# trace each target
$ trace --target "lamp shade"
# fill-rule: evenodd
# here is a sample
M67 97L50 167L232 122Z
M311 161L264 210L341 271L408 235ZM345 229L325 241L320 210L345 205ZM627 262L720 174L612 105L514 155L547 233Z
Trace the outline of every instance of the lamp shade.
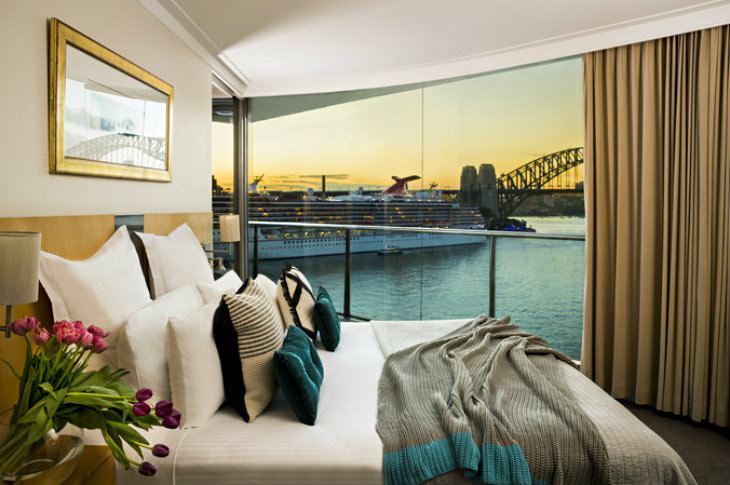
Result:
M24 232L0 232L0 305L11 305L35 302L38 298L39 267L41 234Z
M221 215L219 218L220 240L222 242L236 242L240 241L240 235L239 216L236 214L230 214L226 215Z

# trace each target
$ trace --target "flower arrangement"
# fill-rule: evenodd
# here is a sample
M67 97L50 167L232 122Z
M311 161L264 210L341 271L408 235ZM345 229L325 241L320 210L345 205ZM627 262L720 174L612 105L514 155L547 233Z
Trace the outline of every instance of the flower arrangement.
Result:
M136 467L141 475L152 476L156 471L154 465L144 460L143 449L149 450L155 457L166 457L170 450L163 444L150 445L137 429L148 430L157 425L172 429L179 427L181 416L169 400L161 400L151 406L152 390L145 388L136 390L124 383L121 378L129 372L125 369L113 370L107 366L97 370L86 369L91 355L106 351L108 333L93 325L86 328L82 322L59 321L53 324L51 330L42 327L34 317L27 317L14 321L11 325L12 332L26 340L26 360L21 374L9 362L2 360L8 366L19 381L19 400L12 410L9 432L0 443L0 475L17 473L32 453L42 445L50 431L60 431L68 422L82 429L100 430L115 459L126 468ZM139 460L131 459L123 448L125 444L139 456Z

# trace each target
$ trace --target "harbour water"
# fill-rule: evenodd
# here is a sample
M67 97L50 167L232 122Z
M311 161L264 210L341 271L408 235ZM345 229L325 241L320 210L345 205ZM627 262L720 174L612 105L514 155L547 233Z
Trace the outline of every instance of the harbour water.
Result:
M375 320L412 320L470 318L488 311L489 246L486 241L482 244L417 249L384 256L376 253L354 254L351 260L351 310L353 314ZM584 243L580 241L510 239L501 237L497 242L495 310L498 316L510 315L522 327L547 339L551 346L575 358L580 358L583 310L584 268ZM321 285L329 291L340 311L344 297L344 255L292 259L288 261L303 270L315 289ZM541 233L584 234L584 219L577 217L525 217L529 225ZM266 260L259 262L259 271L275 279L287 261Z

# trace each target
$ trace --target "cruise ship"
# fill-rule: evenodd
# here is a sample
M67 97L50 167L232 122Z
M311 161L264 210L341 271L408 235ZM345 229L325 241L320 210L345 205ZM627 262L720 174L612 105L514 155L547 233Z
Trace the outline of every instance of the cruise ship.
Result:
M479 229L484 228L484 220L478 209L473 207L461 207L457 202L448 200L442 192L433 186L427 190L409 192L408 183L421 178L415 175L403 178L392 176L394 183L382 192L368 194L361 188L346 195L328 197L315 195L313 190L295 200L288 200L257 190L259 178L250 186L249 211L249 221L287 222L412 227ZM250 229L249 247L251 252L256 239L258 259L281 259L342 254L345 250L345 235L343 231L268 226ZM351 237L351 252L391 254L405 250L468 244L482 244L486 240L481 237L461 235L353 230Z

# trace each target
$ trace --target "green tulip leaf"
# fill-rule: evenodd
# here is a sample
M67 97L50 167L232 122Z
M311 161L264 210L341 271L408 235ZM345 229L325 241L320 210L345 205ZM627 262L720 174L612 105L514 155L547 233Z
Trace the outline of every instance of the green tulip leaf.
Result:
M55 399L57 399L56 396L54 387L48 382L44 382L40 384L39 383L38 387L43 390L47 392L49 394Z
M106 421L100 413L91 409L83 409L67 417L69 422L80 428L89 429L97 429L106 430Z

